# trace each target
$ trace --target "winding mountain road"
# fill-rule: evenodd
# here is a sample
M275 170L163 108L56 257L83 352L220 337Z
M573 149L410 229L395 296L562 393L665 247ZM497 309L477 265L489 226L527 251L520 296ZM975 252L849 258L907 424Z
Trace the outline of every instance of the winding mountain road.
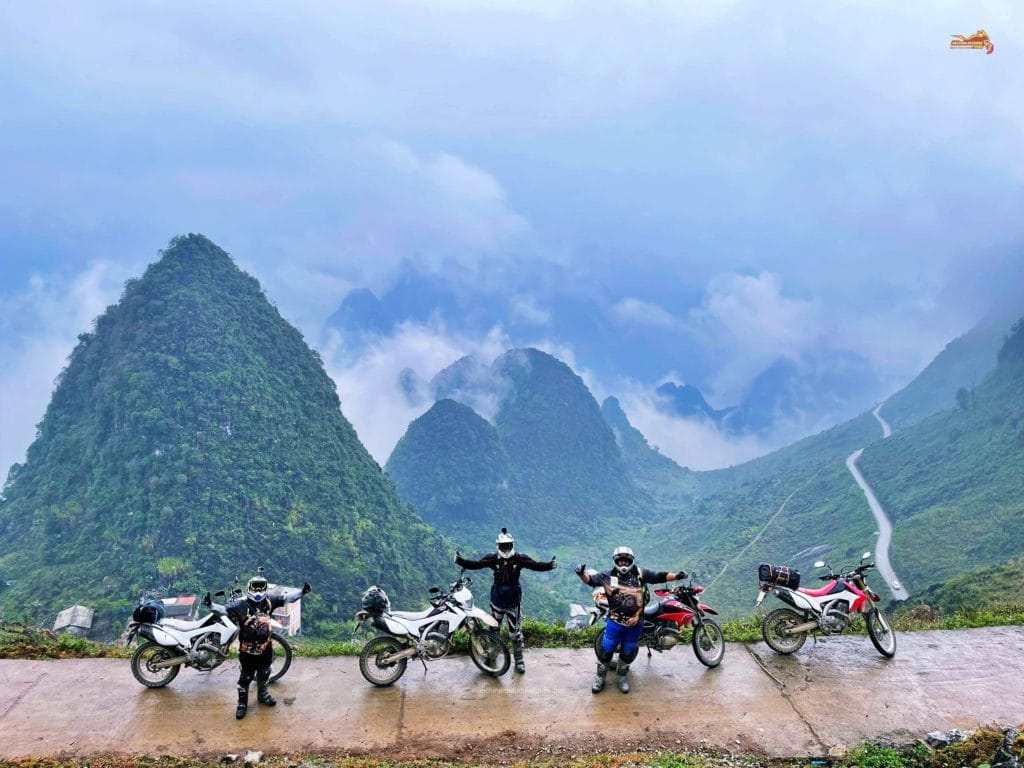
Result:
M616 750L704 748L777 757L820 755L875 739L911 740L929 731L992 725L1019 726L1024 710L1024 626L900 634L896 658L879 657L865 636L842 636L808 645L794 656L779 656L762 645L729 644L721 667L704 669L687 646L633 662L633 693L622 696L612 681L601 695L590 694L595 659L591 650L526 649L527 674L491 678L479 674L466 656L432 662L427 673L415 663L395 686L376 690L362 679L354 657L297 658L287 676L271 687L279 703L273 710L256 704L244 721L235 721L235 662L206 674L185 670L167 688L151 690L137 684L125 659L26 661L0 660L0 761L36 758L84 758L101 755L221 755L255 749L267 752L366 755L382 759L432 758L510 762L538 759L568 762L571 757Z
M889 558L889 551L891 543L893 526L887 514L856 464L865 449L858 449L847 457L846 466L856 482L864 493L870 509L879 527L879 532L874 552L875 562L879 572L896 600L905 600L910 596L897 577ZM880 414L881 404L875 407L872 413L881 426L883 433L883 439L888 438L892 433L891 427Z

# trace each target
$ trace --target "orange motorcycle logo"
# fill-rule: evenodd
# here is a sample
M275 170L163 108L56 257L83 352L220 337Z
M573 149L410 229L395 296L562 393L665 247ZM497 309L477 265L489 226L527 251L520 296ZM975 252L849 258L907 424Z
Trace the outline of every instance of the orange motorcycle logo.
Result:
M950 48L962 48L985 49L987 55L994 52L994 46L985 30L979 30L974 34L969 36L959 35L953 35L953 39L950 44Z

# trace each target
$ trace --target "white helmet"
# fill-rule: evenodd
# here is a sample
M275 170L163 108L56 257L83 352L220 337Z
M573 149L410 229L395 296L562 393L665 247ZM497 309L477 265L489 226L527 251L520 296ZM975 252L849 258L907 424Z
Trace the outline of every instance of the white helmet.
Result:
M496 541L497 553L500 558L506 559L512 557L515 553L513 536L507 532L507 528L503 527L497 537Z
M635 557L631 548L624 546L620 546L615 549L613 553L613 561L616 570L621 576L626 574L633 568Z

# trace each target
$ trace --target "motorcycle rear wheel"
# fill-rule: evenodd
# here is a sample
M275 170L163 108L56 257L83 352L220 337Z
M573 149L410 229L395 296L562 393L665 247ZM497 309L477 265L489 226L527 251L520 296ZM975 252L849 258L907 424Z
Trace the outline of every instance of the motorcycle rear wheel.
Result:
M271 667L271 675L268 682L272 683L280 679L288 670L292 662L293 650L287 639L282 635L273 632L271 639L271 645L273 649L273 659Z
M479 629L470 633L470 655L475 665L484 673L496 677L500 677L508 671L511 663L511 656L508 646L496 630Z
M894 657L896 650L896 638L895 633L888 619L882 612L876 608L865 615L865 621L870 639L880 654L888 658Z
M175 650L150 641L139 646L134 653L131 660L131 666L132 672L137 681L148 688L158 688L166 686L176 677L180 670L181 665L159 668L152 668L154 664L174 658L177 654Z
M725 647L724 635L719 625L713 620L704 618L700 626L694 626L691 643L695 654L698 660L707 667L717 667L724 657Z
M766 615L762 623L762 636L768 646L778 653L786 655L794 653L802 647L808 637L806 632L791 635L783 634L786 629L803 623L802 617L793 610L786 608L780 608Z
M384 635L370 640L364 647L359 658L359 665L360 671L366 680L377 687L386 687L392 685L403 675L407 666L408 658L403 658L394 662L386 663L384 659L404 649L404 645L394 638Z

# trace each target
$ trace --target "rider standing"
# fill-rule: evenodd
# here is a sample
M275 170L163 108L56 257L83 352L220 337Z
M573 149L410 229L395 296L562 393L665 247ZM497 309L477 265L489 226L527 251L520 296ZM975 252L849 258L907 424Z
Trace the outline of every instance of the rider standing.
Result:
M512 639L516 673L524 673L523 643L520 574L523 568L534 571L550 571L556 567L555 557L546 562L537 562L527 555L515 552L514 539L503 527L496 540L496 552L485 555L479 560L467 560L457 551L453 562L462 567L471 570L487 568L494 569L494 580L491 590L491 613L500 626L503 619L508 623L510 639Z
M312 589L306 582L301 589L286 597L278 596L268 597L268 580L261 575L250 579L243 597L228 604L225 609L229 617L239 628L239 651L240 675L238 681L238 702L236 712L236 719L242 719L247 712L249 688L254 676L257 682L259 704L275 707L276 701L269 693L268 686L273 658L271 615L274 610L288 603L296 601Z
M614 568L601 572L588 574L585 564L576 565L575 571L586 584L604 588L608 600L609 612L601 646L594 648L598 659L596 676L591 691L596 694L604 689L606 672L611 666L614 653L618 648L617 685L621 693L628 693L630 689L627 677L630 663L636 658L643 629L643 611L646 601L646 584L680 580L686 578L686 574L682 569L675 572L654 571L636 566L633 552L629 547L621 546L615 549L613 555Z

